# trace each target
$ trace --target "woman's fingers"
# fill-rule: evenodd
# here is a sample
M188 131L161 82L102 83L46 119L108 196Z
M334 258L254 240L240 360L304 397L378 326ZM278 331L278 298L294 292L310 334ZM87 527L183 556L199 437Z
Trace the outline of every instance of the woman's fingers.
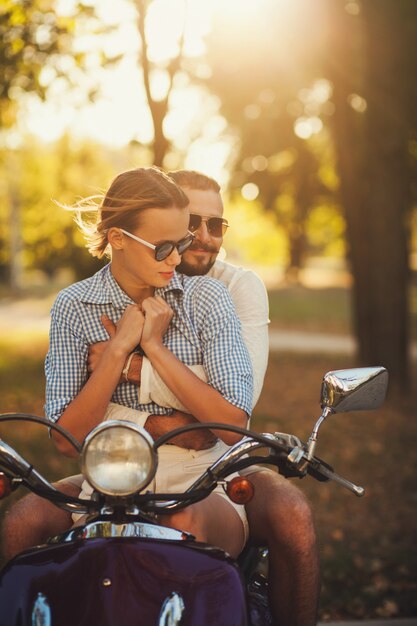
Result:
M129 305L126 308L117 324L116 333L112 341L116 341L121 344L124 348L128 348L129 352L133 350L140 342L143 330L145 318L143 313L137 305Z
M145 299L142 304L142 310L144 311L145 315L149 314L160 317L166 317L172 319L173 314L173 310L171 308L161 296L157 296L155 297L150 297Z
M145 316L145 322L141 342L142 346L150 341L161 341L163 336L168 328L173 316L173 311L163 298L158 296L145 299L142 304L142 309Z

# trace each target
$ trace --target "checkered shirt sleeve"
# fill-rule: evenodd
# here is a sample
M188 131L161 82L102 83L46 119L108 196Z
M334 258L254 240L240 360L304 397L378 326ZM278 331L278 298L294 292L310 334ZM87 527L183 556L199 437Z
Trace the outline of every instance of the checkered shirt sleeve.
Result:
M184 294L186 307L192 316L193 320L193 325L197 330L199 339L203 365L207 375L209 384L222 394L225 399L235 406L242 409L250 416L252 410L253 390L253 375L251 361L241 333L241 325L236 313L234 306L227 288L217 280L205 277L195 277L191 280L185 277ZM178 352L177 356L182 360L187 361L187 356ZM187 290L187 282L192 283ZM171 348L176 351L174 344Z

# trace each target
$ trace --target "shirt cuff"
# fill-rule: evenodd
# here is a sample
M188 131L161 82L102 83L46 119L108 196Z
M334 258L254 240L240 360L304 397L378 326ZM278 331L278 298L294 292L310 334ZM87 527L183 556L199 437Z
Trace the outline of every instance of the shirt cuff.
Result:
M151 363L147 357L143 356L142 362L141 373L141 381L138 394L139 398L139 404L144 405L151 403L152 401L150 393L151 389L151 383L152 367Z

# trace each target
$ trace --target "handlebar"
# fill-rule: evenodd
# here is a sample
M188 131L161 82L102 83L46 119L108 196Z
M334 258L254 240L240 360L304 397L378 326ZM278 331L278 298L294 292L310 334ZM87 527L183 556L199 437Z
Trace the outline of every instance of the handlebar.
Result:
M171 513L204 498L222 481L232 473L250 465L262 463L276 465L284 476L301 478L308 474L319 480L333 480L358 496L364 495L365 490L335 473L332 468L316 457L309 458L307 447L296 436L283 433L255 433L243 428L217 423L204 424L198 423L174 430L156 440L154 444L155 451L173 437L183 433L204 428L229 431L244 435L242 439L232 446L214 463L183 494L134 494L129 498L130 502L148 512ZM56 489L46 480L28 463L6 444L1 441L0 450L0 469L5 470L15 483L23 483L36 493L51 500L59 507L72 512L85 513L100 511L105 500L101 494L97 499L88 501L68 496ZM26 414L2 414L0 421L19 420L33 421L54 428L69 440L79 452L81 446L72 436L59 426L37 416ZM267 448L269 452L266 456L253 456L253 452L260 448ZM113 504L117 507L117 499L113 499Z

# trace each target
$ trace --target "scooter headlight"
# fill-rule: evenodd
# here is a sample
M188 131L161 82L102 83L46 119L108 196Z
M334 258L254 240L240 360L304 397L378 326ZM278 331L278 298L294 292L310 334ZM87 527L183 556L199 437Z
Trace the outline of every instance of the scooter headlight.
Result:
M103 422L90 432L84 443L82 454L83 472L90 484L100 492L107 495L120 496L129 495L140 491L150 483L155 474L157 464L152 439L146 431L132 422L115 420Z

